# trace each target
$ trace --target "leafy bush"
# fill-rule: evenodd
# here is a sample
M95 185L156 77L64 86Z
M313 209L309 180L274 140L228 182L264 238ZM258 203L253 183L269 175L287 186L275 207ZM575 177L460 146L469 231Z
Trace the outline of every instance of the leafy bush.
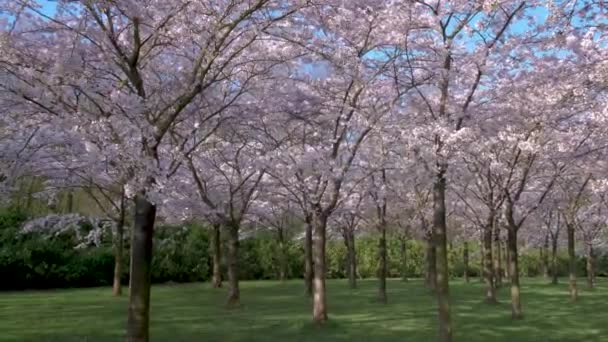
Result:
M27 218L25 214L12 210L0 212L0 271L4 278L0 285L0 290L17 289L103 286L110 285L113 279L114 257L111 239L104 239L99 247L75 248L78 242L73 233L66 233L51 237L35 233L22 234L19 228ZM158 226L155 231L152 276L152 282L184 282L205 281L210 278L211 267L209 230L202 226L192 224L179 226ZM240 241L239 262L239 274L241 279L246 280L279 278L280 248L274 235L269 233L260 233L255 236ZM364 278L375 278L378 266L377 247L378 241L376 235L357 237L356 244L358 276ZM327 242L327 273L329 278L342 278L346 276L346 249L341 239L332 239ZM407 244L407 277L424 277L425 268L425 242L410 240ZM287 257L287 275L291 278L302 278L304 271L304 251L301 239L286 242L284 247ZM537 249L521 250L520 259L521 276L540 276L540 257ZM387 244L389 277L401 276L401 259L400 242L395 238L388 237ZM449 248L448 259L451 277L463 275L464 269L462 244L455 244ZM476 276L480 274L481 253L477 242L470 242L469 247L469 275ZM558 276L565 276L568 272L568 260L566 252L561 249L558 258ZM608 268L608 255L598 255L597 270L598 275L606 275ZM128 283L129 257L128 242L125 246L122 281ZM579 276L585 276L585 259L580 257L577 264ZM226 274L225 259L221 267ZM85 230L92 227L81 227Z

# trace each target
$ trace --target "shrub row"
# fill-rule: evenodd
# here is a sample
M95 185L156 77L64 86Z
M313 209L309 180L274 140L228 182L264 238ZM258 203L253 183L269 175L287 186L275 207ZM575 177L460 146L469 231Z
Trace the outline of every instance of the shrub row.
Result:
M64 235L51 238L37 234L18 234L18 228L27 217L18 213L10 212L0 215L0 270L3 280L0 284L0 290L14 290L19 289L105 286L111 284L113 278L114 260L111 238L105 239L101 246L76 249L74 237ZM155 234L152 282L184 282L205 281L210 278L209 236L206 229L196 224L176 227L166 226L158 227ZM278 275L279 256L278 245L271 234L258 234L240 242L240 277L245 280L264 279L276 279ZM356 242L359 278L375 277L377 266L377 241L373 236L359 237ZM341 240L329 240L327 247L327 270L329 278L342 278L346 276L346 249ZM422 277L425 269L424 243L408 240L407 272L409 277ZM287 243L288 277L299 278L303 275L304 252L301 241L293 240ZM520 257L521 276L538 276L540 272L540 260L538 250L527 250ZM389 277L400 277L400 248L398 239L388 239ZM450 272L452 276L462 276L464 268L461 245L449 249ZM476 243L471 243L469 274L476 277L480 272L480 253ZM567 255L559 253L557 273L561 276L567 275ZM608 257L604 256L598 259L598 274L604 275L608 269ZM123 282L128 282L128 252L125 252ZM578 267L581 277L585 274L585 260L580 258ZM225 262L222 266L225 272Z

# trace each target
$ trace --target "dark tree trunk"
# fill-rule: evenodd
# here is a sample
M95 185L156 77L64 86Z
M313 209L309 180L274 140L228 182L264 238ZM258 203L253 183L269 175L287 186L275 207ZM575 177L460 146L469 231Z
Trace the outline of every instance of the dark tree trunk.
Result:
M387 257L386 234L386 222L381 222L379 227L380 231L380 237L378 243L378 255L379 259L378 274L379 281L378 296L380 302L385 303L387 302L386 284L387 272L388 274L387 265Z
M494 275L492 245L493 230L494 218L491 214L483 230L484 254L484 262L483 269L484 279L486 287L486 291L485 302L493 304L497 302L496 295L496 290L494 281L495 279Z
M542 268L543 276L546 280L550 278L549 271L550 267L549 262L549 257L548 253L549 249L549 236L547 233L545 237L544 243L541 249L542 253Z
M121 279L122 279L124 240L125 209L125 198L123 193L121 198L120 205L120 211L118 220L116 223L116 240L114 244L115 252L115 263L113 279L113 296L122 296L122 286Z
M426 238L426 266L425 283L427 287L433 291L437 290L436 289L436 272L437 262L436 249L434 241L432 232L428 232Z
M307 216L306 221L306 226L304 246L305 256L305 272L304 276L305 284L305 294L308 296L312 296L313 292L313 275L314 271L313 264L313 251L312 253L313 245L313 237L312 239L313 231L313 227L311 218Z
M284 229L279 227L278 231L279 257L278 255L279 261L279 280L284 283L287 278L288 268L287 252L285 244Z
M494 247L493 251L494 263L494 273L493 275L495 280L494 285L495 288L498 288L502 286L502 277L501 266L502 262L500 234L500 228L499 224L495 220L494 225L494 230L493 234L494 240Z
M509 270L511 286L511 295L512 317L514 319L522 319L523 315L521 303L521 292L519 278L518 258L517 241L517 228L510 226L508 230L508 240L507 242L509 254Z
M313 264L314 268L313 277L313 322L316 324L324 324L328 319L327 311L326 288L326 256L326 231L327 217L322 213L316 212L313 217L314 232L313 247Z
M227 264L228 282L228 290L227 307L236 307L240 306L239 272L238 266L239 252L239 225L235 223L232 223L227 226L229 234L228 239Z
M447 246L447 239L446 235L447 231L445 197L446 186L445 171L440 171L437 175L433 188L433 237L436 247L436 290L438 305L438 317L439 325L438 340L442 342L451 342L453 333L452 328L449 291L449 282Z
M577 301L578 297L576 269L575 241L575 227L571 224L566 224L567 232L567 238L569 261L569 284L570 298L573 302Z
M552 284L556 285L557 283L558 285L558 266L557 253L558 241L557 236L552 238L551 261L552 265L551 270L552 268Z
M127 328L127 341L136 342L145 342L149 341L149 318L150 296L151 268L154 224L156 213L156 207L146 199L144 193L138 193L135 198L135 215L131 246L130 281L130 287Z
M344 240L345 245L347 250L347 276L348 274L349 287L352 289L358 288L357 287L356 253L354 231L353 233L350 229L345 229L343 234Z
M222 288L221 261L221 226L218 224L214 224L212 228L212 244L211 248L212 256L212 288Z
M463 259L464 267L463 276L466 283L469 283L469 271L468 273L469 267L469 250L468 243L466 240L463 245Z
M587 259L586 263L587 279L587 285L589 289L594 289L595 281L595 257L594 250L592 244L589 243L587 246Z
M408 276L407 255L407 238L403 236L400 240L400 244L401 264L401 275L402 281L408 281Z

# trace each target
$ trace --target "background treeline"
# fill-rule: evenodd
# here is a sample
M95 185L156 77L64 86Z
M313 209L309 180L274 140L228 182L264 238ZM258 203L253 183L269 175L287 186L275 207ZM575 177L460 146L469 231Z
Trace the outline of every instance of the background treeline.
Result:
M16 210L0 212L0 270L3 280L0 284L1 290L18 290L23 289L107 286L112 284L114 264L114 258L111 234L105 235L101 245L82 248L75 247L78 243L70 233L54 236L32 233L24 234L19 231L28 216ZM155 233L152 279L154 283L208 281L211 277L210 239L207 227L194 224L180 226L159 226ZM239 267L241 280L279 279L279 245L271 232L259 232L240 241ZM375 277L377 268L377 238L373 235L358 237L356 241L358 277L363 278ZM346 278L346 248L341 237L328 241L327 258L327 275L331 278ZM407 255L406 268L408 277L424 277L426 267L424 242L409 240L407 244ZM302 278L304 271L304 252L301 240L294 238L287 243L286 250L289 278ZM520 258L522 276L541 276L541 261L538 249L522 250ZM389 277L402 277L400 242L396 237L388 240ZM458 278L464 274L463 251L461 244L453 244L449 250L450 275ZM469 242L470 259L468 272L470 276L479 276L481 257L477 242ZM567 254L559 253L557 275L562 276L568 275ZM608 274L608 254L598 256L598 275L602 276ZM128 282L129 253L125 253L123 283ZM578 257L578 275L585 275L585 257ZM128 236L124 240L128 249ZM222 265L225 274L225 261Z

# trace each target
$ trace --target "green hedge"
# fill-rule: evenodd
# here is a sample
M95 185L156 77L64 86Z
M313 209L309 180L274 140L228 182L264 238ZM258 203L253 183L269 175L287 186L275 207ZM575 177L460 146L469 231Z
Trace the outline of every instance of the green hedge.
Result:
M0 283L0 290L36 288L50 288L104 286L111 284L113 276L114 258L110 239L106 238L101 246L75 250L76 241L72 235L47 238L37 234L18 234L18 228L26 219L25 215L12 211L0 213L0 273L3 279ZM157 227L155 232L152 282L183 282L206 281L210 278L209 238L207 228L195 225ZM240 277L245 280L264 279L277 279L279 272L279 245L270 233L263 233L240 241ZM365 278L375 277L377 267L377 240L374 236L358 237L356 244L359 276ZM346 276L346 250L342 240L329 240L327 246L327 270L329 278L342 278ZM407 243L408 255L407 268L409 277L422 277L425 269L424 244L413 240ZM289 278L299 278L303 276L304 253L301 241L293 240L286 244ZM528 250L520 256L520 267L522 276L538 276L540 272L540 260L538 250ZM389 277L400 277L400 251L398 239L388 239ZM463 275L462 246L455 245L449 249L448 257L451 277ZM478 243L470 243L470 257L469 274L474 277L480 273L480 255ZM563 276L567 274L568 265L565 253L559 252L558 275ZM608 268L608 255L598 257L598 275L606 275ZM125 251L122 281L126 284L128 280L128 251ZM585 258L578 258L579 276L585 276ZM225 275L225 260L222 266Z

